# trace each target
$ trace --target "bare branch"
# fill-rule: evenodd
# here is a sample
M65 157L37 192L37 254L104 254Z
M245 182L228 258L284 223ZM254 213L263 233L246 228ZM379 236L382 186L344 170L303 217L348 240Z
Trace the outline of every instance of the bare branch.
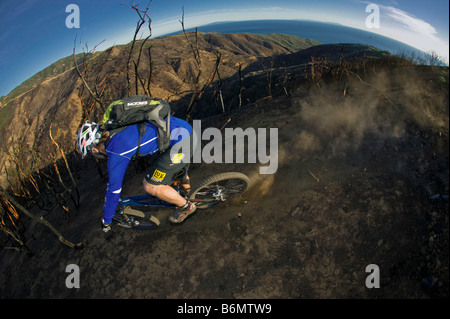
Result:
M96 96L92 91L85 79L83 75L80 70L76 60L76 37L74 41L73 55L73 59L75 67L76 70L78 75L81 79L83 81L84 85L87 89L94 100L103 108L103 104Z
M52 126L52 122L50 125L49 131L49 135L52 142L57 148L60 152L63 160L65 164L66 169L75 188L77 194L77 198L75 199L71 190L67 188L63 182L56 164L56 160L54 164L59 178L60 182L67 191L71 196L73 200L76 207L78 208L79 206L79 202L80 196L77 185L69 167L66 157L63 150L60 147L57 142L53 139L51 130Z
M130 63L135 45L136 43L137 37L142 27L146 23L148 23L149 34L142 42L139 50L138 57L136 62L133 61L135 68L135 90L138 95L138 67L140 63L141 56L142 50L146 41L150 38L152 34L151 25L151 19L148 14L150 7L152 2L150 1L149 5L146 7L145 11L140 10L137 5L132 5L131 9L135 10L139 17L139 21L137 23L127 61L127 78L128 96L131 96L131 84L130 67ZM143 86L144 91L146 86Z
M83 247L83 243L81 243L75 244L69 241L49 222L42 216L38 217L31 213L25 208L21 205L0 186L0 194L1 194L11 202L12 204L26 215L39 223L43 224L47 227L55 234L56 234L60 242L72 248L78 248L78 249Z
M384 92L373 85L370 84L362 80L359 75L351 71L346 70L349 72L349 73L354 75L358 78L360 82L366 85L376 89L377 90L386 98L389 103L393 105L396 110L399 111L399 109L397 105L392 102L389 98Z
M195 47L188 37L185 29L184 18L184 6L182 9L182 19L180 22L182 27L183 33L190 47L197 65L198 71L195 82L194 91L192 95L191 100L188 106L185 119L188 121L190 120L192 113L195 107L203 95L207 87L211 84L214 79L216 74L218 74L218 69L220 64L221 58L221 54L213 50L216 55L216 62L212 72L206 82L200 90L200 80L202 73L202 62L200 54L198 36L198 30L196 27L195 34Z

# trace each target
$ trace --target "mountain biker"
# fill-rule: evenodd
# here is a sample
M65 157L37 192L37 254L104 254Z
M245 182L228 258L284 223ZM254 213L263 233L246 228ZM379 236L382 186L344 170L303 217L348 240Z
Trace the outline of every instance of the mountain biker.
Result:
M146 192L162 200L175 204L177 208L169 217L169 221L173 223L180 223L189 215L195 212L196 206L177 192L171 185L181 171L181 189L188 192L190 188L188 172L190 162L188 158L183 160L186 152L181 147L181 153L176 151L180 149L180 145L188 140L190 149L195 141L192 127L185 120L170 116L171 139L169 148L163 154L158 154L157 128L152 123L144 123L147 127L146 132L141 138L141 143L139 149L139 155L158 155L143 180L143 187ZM99 125L94 122L86 121L79 130L77 141L77 146L83 158L89 153L98 158L107 158L107 163L109 180L107 187L101 224L103 231L107 233L111 228L111 223L119 201L122 188L123 179L129 163L138 148L139 133L137 124L131 125L114 135L108 140L109 132L101 129ZM190 151L190 156L194 153Z

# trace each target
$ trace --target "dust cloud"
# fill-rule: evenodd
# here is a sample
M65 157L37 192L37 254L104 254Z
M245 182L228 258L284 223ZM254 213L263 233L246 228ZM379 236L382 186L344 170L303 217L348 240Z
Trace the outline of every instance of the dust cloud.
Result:
M388 144L398 144L404 139L411 123L417 123L424 128L436 130L448 128L448 119L441 114L448 114L448 94L436 95L432 80L424 79L421 73L413 71L405 72L401 71L387 73L381 71L364 81L355 76L345 83L322 84L319 88L311 89L307 96L290 98L286 100L290 107L272 117L271 122L267 126L279 128L278 164L280 168L296 161L300 166L312 158L319 159L323 161L342 160L353 158L357 160L369 160L372 153L381 154ZM268 194L275 180L273 175L260 175L256 169L250 175L253 191L260 194ZM303 171L308 172L306 167Z

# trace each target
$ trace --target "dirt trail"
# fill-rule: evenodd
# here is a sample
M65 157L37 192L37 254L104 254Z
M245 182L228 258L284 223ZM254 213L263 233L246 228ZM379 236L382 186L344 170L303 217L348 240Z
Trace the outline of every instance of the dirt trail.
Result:
M61 246L52 233L39 226L29 231L41 232L38 238L30 240L30 247L35 253L33 259L13 252L2 252L1 266L2 298L332 298L448 298L448 121L443 120L449 111L437 100L434 109L418 115L420 101L405 98L415 80L411 78L402 88L390 89L377 78L373 81L398 105L399 111L378 91L358 81L349 84L351 94L344 98L340 87L324 84L304 97L300 95L270 100L250 106L233 115L229 127L278 127L279 143L279 165L275 175L259 175L259 164L194 164L190 175L194 181L218 172L236 170L247 174L251 179L250 190L233 202L197 213L182 226L169 226L166 219L171 210L163 209L155 212L161 221L161 227L154 231L140 232L117 228L105 235L101 233L98 222L102 209L102 191L92 195L84 185L81 209L73 215L71 224L61 223L63 233L71 240L83 240L86 244L85 250L75 251ZM66 289L65 284L65 266L77 263L81 272L81 289ZM380 289L368 289L365 284L368 264L376 264L380 270ZM125 196L141 192L142 173L135 175L131 168L124 191ZM104 189L106 182L96 182L88 188ZM227 121L227 117L213 119L219 126ZM95 175L97 170L93 167L86 173Z

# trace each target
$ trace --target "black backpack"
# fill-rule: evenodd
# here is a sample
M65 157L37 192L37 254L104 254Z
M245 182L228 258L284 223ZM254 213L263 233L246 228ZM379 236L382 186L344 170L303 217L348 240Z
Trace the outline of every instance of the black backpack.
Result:
M140 144L141 136L145 133L146 129L145 121L157 126L158 138L158 147L160 153L164 152L169 146L170 142L170 118L171 112L170 105L162 99L150 97L146 95L138 95L125 98L114 102L110 104L103 117L102 123L105 129L111 132L107 142L117 133L124 129L128 126L134 124L138 124L139 136L138 148L136 153L138 156Z

